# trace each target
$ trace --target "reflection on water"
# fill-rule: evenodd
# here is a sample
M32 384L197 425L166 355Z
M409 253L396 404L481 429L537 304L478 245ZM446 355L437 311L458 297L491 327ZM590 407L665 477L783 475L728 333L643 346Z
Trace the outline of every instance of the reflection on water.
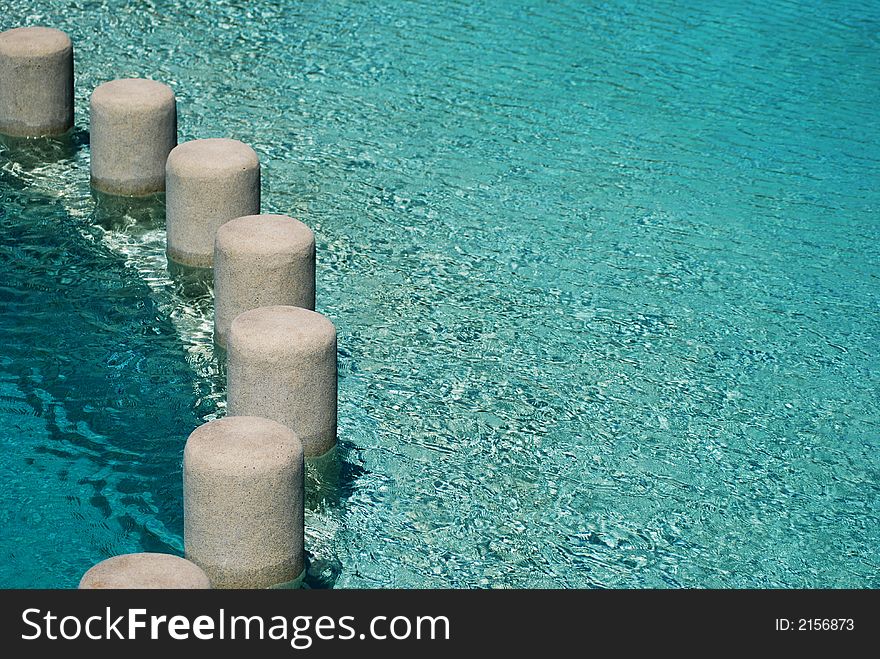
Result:
M88 132L74 128L62 135L49 137L31 138L11 136L0 134L0 150L3 154L5 168L20 175L24 173L40 174L45 167L55 164L72 160L76 157L79 151L88 145Z
M164 205L165 201L164 194L159 194L136 197L126 197L109 195L92 188L91 194L94 205L94 209L91 221L96 226L107 232L115 232L142 239L152 231L164 229L165 213Z

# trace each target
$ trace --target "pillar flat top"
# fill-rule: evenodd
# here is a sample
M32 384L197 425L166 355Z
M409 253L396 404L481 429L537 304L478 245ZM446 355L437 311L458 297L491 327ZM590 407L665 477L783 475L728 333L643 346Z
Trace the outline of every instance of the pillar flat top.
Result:
M144 552L115 556L99 563L86 572L80 583L80 588L95 589L120 589L124 588L145 589L210 589L210 582L205 573L196 565L180 557L168 554Z
M255 350L259 352L272 353L279 351L286 353L321 353L335 346L336 338L336 329L332 322L321 314L304 308L282 305L255 308L240 314L234 319L230 328L228 343L230 349L243 348L247 351Z
M314 250L315 238L311 229L303 223L286 215L264 214L239 217L224 224L218 229L216 239L218 248L227 253L260 255L291 252L307 254Z
M160 107L175 103L175 97L173 91L168 85L154 80L130 78L110 81L98 86L92 94L91 101L93 105L123 107Z
M209 138L189 141L181 144L174 148L169 155L167 166L169 170L183 176L197 176L211 175L212 172L254 169L259 168L259 159L255 151L249 146L237 140L222 138Z
M18 27L0 33L0 53L9 56L35 56L48 55L72 48L71 42L68 36L63 32L54 28L44 27Z
M294 467L302 462L304 448L295 433L287 427L273 420L254 416L228 416L210 422L199 427L190 435L185 448L185 461L189 468L195 467L217 471L228 471L239 472L243 469L261 470Z

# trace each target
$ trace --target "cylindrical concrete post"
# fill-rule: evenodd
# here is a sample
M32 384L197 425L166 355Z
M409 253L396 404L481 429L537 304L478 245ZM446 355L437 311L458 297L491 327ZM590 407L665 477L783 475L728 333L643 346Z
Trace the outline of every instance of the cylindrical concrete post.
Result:
M105 83L96 88L91 97L90 108L91 182L93 188L108 194L136 196L160 192L165 189L165 164L169 154L177 143L177 117L175 96L171 88L160 82L144 79L121 79Z
M167 254L170 259L180 264L197 267L211 267L213 262L214 241L217 230L224 223L235 218L259 213L260 199L260 165L258 157L253 149L240 141L228 139L201 139L180 144L170 152L166 165L166 212Z
M214 588L264 588L291 582L300 576L304 568L304 471L302 443L289 428L269 419L247 416L228 416L199 427L189 437L184 452L184 540L186 557L206 571Z
M201 568L189 561L177 556L158 553L135 553L112 557L97 564L85 573L79 584L79 589L207 589L211 587L208 577Z
M241 217L228 222L218 229L215 242L214 261L215 341L225 348L230 326L234 318L245 311L265 306L282 305L301 307L313 310L315 305L315 237L311 229L301 222L287 216L266 214Z
M259 416L274 419L294 431L302 442L306 457L316 457L324 454L335 446L337 425L337 340L335 327L326 317L313 311L291 306L270 306L247 311L236 317L231 324L227 345L227 409L229 414Z
M0 133L14 136L33 137L63 134L73 127L74 120L73 51L71 41L65 33L53 28L41 27L21 27L0 33Z

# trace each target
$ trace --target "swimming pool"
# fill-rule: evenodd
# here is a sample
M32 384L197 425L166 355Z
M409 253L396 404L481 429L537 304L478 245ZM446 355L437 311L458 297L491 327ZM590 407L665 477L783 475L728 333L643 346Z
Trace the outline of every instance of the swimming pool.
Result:
M212 347L210 282L167 273L161 198L132 202L92 197L88 183L87 94L101 82L122 76L149 76L171 84L178 96L181 140L228 135L253 145L264 163L263 211L294 214L315 229L318 243L318 306L339 328L341 481L309 484L306 539L312 587L874 587L880 585L878 498L880 208L880 6L866 2L575 2L349 2L213 3L8 0L0 30L24 23L58 26L73 38L77 57L77 127L71 143L0 147L0 587L72 587L95 561L137 550L182 551L181 455L185 438L198 424L224 414L225 375Z

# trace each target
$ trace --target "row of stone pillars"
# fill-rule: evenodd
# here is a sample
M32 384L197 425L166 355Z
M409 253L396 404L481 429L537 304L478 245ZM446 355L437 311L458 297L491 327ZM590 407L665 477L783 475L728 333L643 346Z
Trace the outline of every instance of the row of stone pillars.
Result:
M109 195L136 196L165 192L168 261L187 267L214 269L215 342L227 351L227 416L199 427L188 438L184 452L184 544L186 558L154 553L129 554L108 559L90 569L81 580L81 588L148 587L266 587L297 583L304 571L304 460L325 455L335 447L337 420L336 329L328 319L315 311L315 236L305 224L285 215L261 215L260 161L252 147L232 139L199 139L177 145L177 101L171 87L151 79L126 79L107 82L94 89L90 102L90 170L92 187ZM67 35L50 27L23 27L0 33L0 134L27 137L66 134L74 123L73 47Z

